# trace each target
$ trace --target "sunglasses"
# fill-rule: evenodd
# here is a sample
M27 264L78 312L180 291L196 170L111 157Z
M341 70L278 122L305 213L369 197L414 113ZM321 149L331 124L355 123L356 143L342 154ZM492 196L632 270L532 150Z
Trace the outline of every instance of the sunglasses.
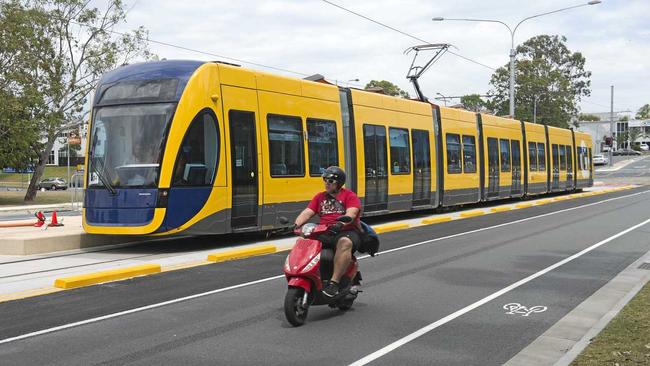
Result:
M329 179L323 178L323 181L330 184L334 184L338 182L334 179Z

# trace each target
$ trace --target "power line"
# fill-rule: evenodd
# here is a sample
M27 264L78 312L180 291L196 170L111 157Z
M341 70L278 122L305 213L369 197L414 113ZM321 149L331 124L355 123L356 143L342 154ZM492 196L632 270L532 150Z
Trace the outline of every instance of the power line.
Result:
M325 3L345 11L374 23L380 26L396 32L408 37L419 41L428 44L433 43L403 31L386 24L378 21L359 13L327 0L320 0ZM473 63L489 69L494 71L496 68L487 65L475 60L469 58L453 51L447 49L447 52L452 54L460 58Z
M156 40L147 37L145 40L148 42L161 45L168 47L179 49L196 53L220 58L237 62L238 63L256 66L264 68L306 77L312 75L283 68L259 63L231 57L223 55L191 48L170 43ZM69 23L93 29L99 29L93 25L74 21L70 21ZM106 30L107 32L122 36L128 36L126 33L113 30ZM348 85L352 85L359 86L359 84L352 83L341 80L333 79L337 83L344 83Z

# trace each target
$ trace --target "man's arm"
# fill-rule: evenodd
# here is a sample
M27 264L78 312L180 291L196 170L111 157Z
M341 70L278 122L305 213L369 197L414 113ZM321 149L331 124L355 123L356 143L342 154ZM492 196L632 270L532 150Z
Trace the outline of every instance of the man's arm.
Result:
M306 208L306 209L302 211L298 217L296 218L295 223L296 226L299 227L303 225L309 221L309 219L313 217L316 213L315 211L309 208Z
M360 211L360 209L356 207L351 207L346 209L345 215L351 217L354 222L355 217L356 218Z

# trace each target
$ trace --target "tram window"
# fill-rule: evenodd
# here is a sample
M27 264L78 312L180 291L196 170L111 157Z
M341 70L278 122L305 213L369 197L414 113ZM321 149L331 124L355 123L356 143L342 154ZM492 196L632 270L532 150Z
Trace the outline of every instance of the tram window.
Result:
M572 172L573 170L573 156L571 148L572 147L567 145L566 148L566 154L567 166L567 170L568 172Z
M510 170L510 141L506 139L500 139L500 150L501 168L501 172L509 172Z
M447 133L446 136L447 167L447 172L451 174L462 173L461 162L461 154L460 139L460 135L456 134L451 134Z
M529 156L529 167L530 171L537 171L537 147L535 142L529 142L528 144Z
M588 165L588 170L590 170L591 171L593 166L592 157L592 148L588 148L588 161L587 159Z
M543 143L537 143L538 154L538 170L541 171L546 171L546 155L545 144Z
M339 166L338 160L337 137L336 125L334 121L307 118L309 166L309 170L310 176L319 176L330 166Z
M410 174L410 147L408 131L407 129L389 128L390 153L391 159L391 170L392 174Z
M578 171L581 170L582 170L582 162L583 152L582 147L576 147L576 167Z
M291 176L304 176L304 152L302 122L301 118L292 116L278 115L267 115L268 126L269 146L270 172L272 177Z
M560 166L560 170L565 171L567 168L566 160L565 145L560 145L559 148L559 156Z
M217 160L219 137L215 119L211 112L204 111L199 114L191 124L184 138L179 151L173 177L173 186L198 186L211 185L213 181Z
M511 143L512 163L513 171L521 171L521 164L520 149L520 145L519 140L512 139Z
M476 173L476 153L475 136L468 136L462 135L463 147L463 165L464 173Z

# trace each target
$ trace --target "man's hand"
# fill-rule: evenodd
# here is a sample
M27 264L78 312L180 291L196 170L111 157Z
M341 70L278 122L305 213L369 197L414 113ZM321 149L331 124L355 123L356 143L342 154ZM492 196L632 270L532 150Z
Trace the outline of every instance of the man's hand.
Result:
M334 235L338 234L341 230L343 228L344 224L340 222L338 222L332 225L328 228L328 232L329 232Z

